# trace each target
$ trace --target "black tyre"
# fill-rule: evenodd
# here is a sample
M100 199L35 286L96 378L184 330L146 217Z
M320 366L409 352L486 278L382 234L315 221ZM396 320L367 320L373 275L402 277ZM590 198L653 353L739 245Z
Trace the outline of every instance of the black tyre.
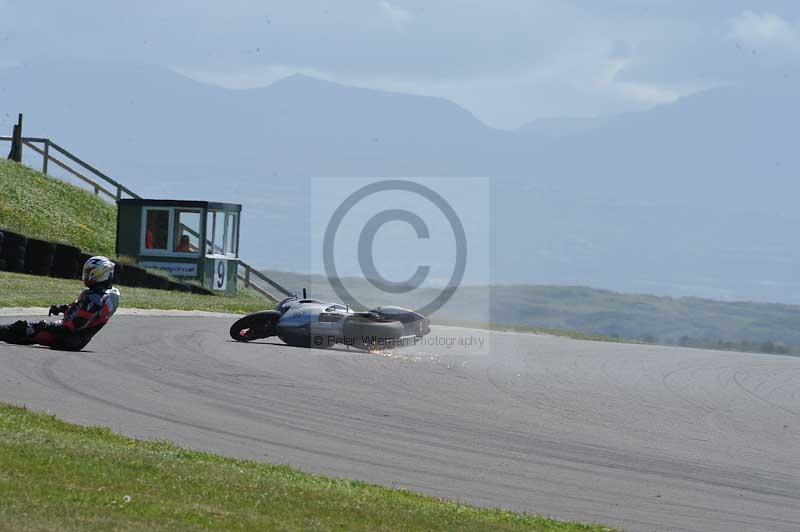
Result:
M270 310L251 314L244 317L236 321L230 328L230 335L232 339L242 342L247 342L258 339L270 337L276 335L276 325L281 316L279 312Z
M24 262L27 252L25 246L15 246L5 245L2 250L2 257L9 261L16 260L21 260Z
M16 233L5 231L4 234L3 246L13 247L20 246L25 247L27 246L28 238L22 235Z
M7 268L7 264L5 259L0 259L0 271L5 271Z
M4 241L4 234L1 230L0 233L0 247L1 249Z
M13 247L4 247L2 259L5 261L5 270L10 272L21 273L25 273L25 247L15 246Z
M178 291L187 292L190 290L184 284L179 282L170 280L168 283L168 285L167 289L171 291Z
M24 260L20 259L3 259L6 263L6 268L5 266L6 271L18 273L25 273L25 264Z
M8 261L25 260L28 241L27 237L9 232L5 232L3 245L0 248L0 258L6 259Z
M171 281L169 289L173 291L186 292L186 293L191 292L190 286L182 282L176 281Z
M145 280L146 272L140 268L130 265L125 265L120 273L119 283L126 286L136 287L143 286Z
M69 279L74 279L78 277L81 268L79 263L80 251L77 247L60 244L56 244L51 274L57 277Z
M56 244L36 239L29 239L27 247L26 260L25 258L27 272L32 274L45 276L50 274L55 253Z
M115 264L114 272L112 278L112 284L122 284L123 272L126 267L124 264L116 263Z
M343 333L345 344L353 347L366 350L388 346L405 334L405 329L402 323L398 321L375 321L367 318L357 317L350 317L343 325Z
M39 264L29 265L26 264L26 272L33 275L42 276L49 276L51 272L51 265L40 263Z
M146 272L145 277L145 286L149 288L163 290L167 290L169 287L169 279L152 273Z

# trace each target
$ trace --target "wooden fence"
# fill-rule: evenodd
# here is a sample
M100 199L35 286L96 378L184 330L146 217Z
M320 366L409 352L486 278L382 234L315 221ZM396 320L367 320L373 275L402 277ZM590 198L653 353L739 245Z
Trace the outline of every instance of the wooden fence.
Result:
M123 194L131 198L139 198L139 196L126 187L91 165L87 163L48 138L26 137L21 137L22 145L32 150L41 156L42 160L41 172L47 175L51 162L89 185L98 196L102 193L114 202L124 198ZM0 141L13 141L13 137L5 136L0 136ZM88 172L92 177L86 176Z

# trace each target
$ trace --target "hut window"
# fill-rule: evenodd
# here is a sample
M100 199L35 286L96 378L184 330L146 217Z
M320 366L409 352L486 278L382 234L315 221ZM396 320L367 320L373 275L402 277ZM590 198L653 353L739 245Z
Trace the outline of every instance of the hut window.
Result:
M173 240L173 251L181 253L196 253L201 249L200 244L200 224L201 216L200 211L194 210L184 210L176 209L174 217Z
M155 250L168 250L169 223L169 210L155 209L148 209L146 212L145 248Z

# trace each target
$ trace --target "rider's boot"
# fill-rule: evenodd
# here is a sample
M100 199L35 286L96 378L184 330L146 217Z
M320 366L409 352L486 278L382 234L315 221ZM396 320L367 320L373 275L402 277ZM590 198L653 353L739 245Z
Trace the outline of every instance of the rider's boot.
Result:
M23 320L19 320L9 325L0 325L0 341L11 343L17 343L24 342L29 338L28 331L29 325L27 321Z

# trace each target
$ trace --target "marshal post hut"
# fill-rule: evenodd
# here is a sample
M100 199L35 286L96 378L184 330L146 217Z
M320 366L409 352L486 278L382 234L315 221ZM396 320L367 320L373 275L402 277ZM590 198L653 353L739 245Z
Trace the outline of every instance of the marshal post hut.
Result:
M205 287L218 292L234 295L236 291L241 205L233 204L197 201L154 200L137 198L119 200L116 248L118 256L132 257L140 267L160 270L174 277L185 280L195 280Z

